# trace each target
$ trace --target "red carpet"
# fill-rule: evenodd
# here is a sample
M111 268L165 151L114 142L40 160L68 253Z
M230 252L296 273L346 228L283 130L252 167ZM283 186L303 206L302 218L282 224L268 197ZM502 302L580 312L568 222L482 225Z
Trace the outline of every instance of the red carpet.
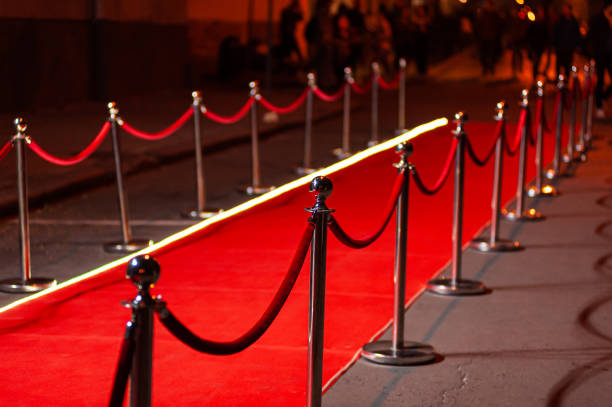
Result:
M0 351L3 355L0 405L27 406L104 406L108 401L121 340L130 312L119 301L133 298L137 290L124 278L125 264L99 275L0 314ZM229 340L247 331L269 302L285 273L308 216L304 209L315 202L305 185L154 252L162 268L161 278L153 292L162 294L172 312L193 331L208 339ZM308 306L308 259L294 289L276 321L254 346L235 356L211 356L194 352L172 337L160 323L155 324L153 401L155 406L301 406L305 404ZM389 227L377 242L362 251L343 247L329 234L325 335L324 382L328 381L351 360L360 347L388 322L392 314L394 227ZM368 234L377 224L395 178L397 157L393 151L383 152L331 175L335 188L327 203L346 230L353 235ZM407 298L413 298L450 258L453 183L450 179L439 194L432 197L422 196L411 183ZM489 219L493 162L484 168L476 168L466 157L464 242L470 240ZM452 137L449 126L415 138L413 159L426 183L434 183L445 160ZM492 142L494 123L468 123L467 130L478 154L483 157ZM516 189L517 158L506 158L503 201L509 201ZM552 137L546 136L546 163L552 158ZM529 178L533 177L533 148L530 148ZM508 135L514 135L514 126L508 126Z

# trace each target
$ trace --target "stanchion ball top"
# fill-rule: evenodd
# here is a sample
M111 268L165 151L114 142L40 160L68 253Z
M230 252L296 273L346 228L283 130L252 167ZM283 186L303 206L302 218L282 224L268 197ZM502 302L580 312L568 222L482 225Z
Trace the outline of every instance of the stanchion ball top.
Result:
M401 143L397 145L396 146L396 152L401 154L405 154L408 156L412 155L413 151L413 144L408 142L404 142L406 143Z
M330 179L326 177L322 176L318 176L313 179L310 184L309 188L310 192L315 192L320 197L324 199L328 197L332 193L333 185Z
M462 111L458 111L454 116L454 120L463 122L468 120L469 119L468 114Z
M132 280L132 281L137 287L142 288L148 287L156 283L160 276L160 267L156 260L151 256L147 254L134 257L129 262L127 268L126 277Z
M21 133L25 132L27 128L27 124L23 118L19 117L14 119L14 124L16 128L17 132Z

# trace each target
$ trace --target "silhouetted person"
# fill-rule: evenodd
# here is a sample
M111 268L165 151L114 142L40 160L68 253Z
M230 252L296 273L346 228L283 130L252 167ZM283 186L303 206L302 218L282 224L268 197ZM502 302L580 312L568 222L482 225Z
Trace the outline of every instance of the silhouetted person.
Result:
M281 46L281 54L283 58L291 58L292 53L296 54L299 62L303 62L302 54L297 43L295 33L297 25L303 18L302 11L300 5L299 0L292 0L290 4L282 10L280 22Z
M425 6L421 5L417 7L412 15L412 19L414 30L414 54L418 72L422 75L426 74L427 70L428 47L429 41L429 35L431 19Z
M318 85L325 89L333 88L337 82L334 72L333 66L334 62L334 23L333 19L330 15L330 0L318 0L315 7L315 11L311 19L307 24L305 33L306 39L309 45L309 55L311 67L315 69Z
M561 72L561 68L563 68L563 73L567 76L569 76L573 62L573 56L579 44L581 36L580 37L579 25L572 13L572 7L568 4L563 4L560 15L554 27L553 36L553 43L557 59L556 64L556 69L557 77Z
M494 74L496 62L501 49L501 18L495 9L491 0L486 0L483 8L479 12L476 19L475 32L479 47L480 59L483 75L486 75L487 73Z
M536 11L535 21L530 21L528 25L527 32L529 51L529 56L533 65L532 75L534 81L537 80L537 77L540 72L539 67L542 57L549 45L549 32L545 9L543 6L539 6Z
M596 118L605 118L605 113L603 107L603 101L609 97L612 93L612 84L605 89L605 76L606 70L612 78L612 0L605 0L603 10L590 20L589 27L588 42L590 55L594 58L596 65L597 82L595 90Z

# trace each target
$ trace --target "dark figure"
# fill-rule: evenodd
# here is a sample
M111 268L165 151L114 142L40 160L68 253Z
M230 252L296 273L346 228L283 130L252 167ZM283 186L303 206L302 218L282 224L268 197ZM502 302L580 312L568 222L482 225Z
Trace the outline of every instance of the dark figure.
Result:
M354 0L353 7L347 10L347 15L350 21L351 41L351 48L350 65L355 68L360 63L363 58L363 51L365 39L366 27L364 17L360 10L360 0Z
M480 59L483 75L486 75L487 73L494 74L495 70L495 65L501 51L501 18L495 9L491 0L486 0L484 6L479 12L476 19L475 30L479 46Z
M308 23L306 27L305 36L309 46L309 55L311 68L315 69L318 85L324 89L331 89L336 86L337 81L333 71L334 57L334 22L329 12L330 6L330 0L318 0L316 4L314 15Z
M303 59L301 52L297 43L295 33L297 24L303 19L302 11L298 0L292 0L290 4L282 10L280 22L281 46L281 54L283 58L291 58L292 52L296 54L299 62L301 63Z
M347 67L355 68L352 59L352 40L350 20L345 12L340 12L335 20L334 51L334 71L338 82L342 82L344 77L344 68Z
M523 50L528 46L526 45L527 39L527 29L528 29L526 16L524 11L521 10L512 14L509 20L508 30L509 32L509 46L512 55L511 62L512 73L513 77L517 77L517 73L521 73L523 69Z
M553 43L557 59L556 64L556 70L557 76L562 73L560 68L563 68L563 73L567 76L569 76L573 62L573 55L579 45L581 39L578 22L572 13L572 7L568 4L564 4L561 10L561 14L554 27L553 38Z
M533 81L537 80L537 77L540 72L539 68L542 57L549 45L549 35L548 24L544 7L540 6L536 11L535 21L528 22L527 35L529 47L529 56L533 65Z
M429 34L431 19L425 6L421 5L416 7L415 11L413 14L412 19L414 31L414 54L418 72L422 75L426 75L427 69L428 46L429 40Z
M609 97L612 93L612 85L610 85L604 90L606 69L611 78L612 76L612 0L605 0L603 10L592 18L589 24L590 29L587 37L589 48L589 54L594 58L596 66L597 81L595 90L596 118L605 118L605 113L603 107L603 101Z
M412 24L412 19L411 8L404 6L402 6L395 9L394 18L392 28L394 43L394 48L397 60L404 58L408 62L413 58L414 54L413 47L414 49L414 30Z

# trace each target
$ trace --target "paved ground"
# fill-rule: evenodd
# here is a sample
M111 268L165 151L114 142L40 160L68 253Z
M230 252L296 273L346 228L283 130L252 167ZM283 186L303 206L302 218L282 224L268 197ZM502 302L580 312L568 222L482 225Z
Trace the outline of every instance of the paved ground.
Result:
M600 136L587 164L581 164L575 177L559 182L563 196L535 203L548 219L538 224L504 225L503 233L519 239L527 248L524 252L496 256L467 252L464 258L464 275L482 279L492 290L491 295L457 300L424 294L406 313L407 338L432 344L440 356L437 364L411 368L376 367L360 360L324 397L325 406L485 405L610 405L605 383L609 383L612 347L609 329L610 269L612 154L610 122L596 122L595 133ZM109 139L87 162L71 168L54 167L29 154L32 213L32 263L34 276L51 276L63 282L118 257L102 252L102 243L120 238ZM192 223L180 218L179 212L195 203L191 129L189 124L177 135L160 142L146 142L123 135L130 213L135 236L158 240ZM472 72L473 59L468 51L432 69L437 78L411 79L408 89L407 124L411 126L465 109L473 120L490 120L497 100L505 99L510 103L510 120L516 119L520 89L530 83L512 80L508 70L501 69L496 77L480 78ZM204 125L206 176L210 206L228 208L247 199L236 188L251 181L247 120L235 126ZM30 124L28 133L43 147L61 156L73 155L90 141L108 116L104 104L87 103L23 115ZM279 124L262 126L267 136L261 146L263 183L279 185L295 177L292 168L301 162L303 138L303 110L283 118ZM118 102L123 118L135 127L157 132L178 117L191 104L188 90L183 94L155 94ZM17 221L15 217L15 168L13 153L0 163L0 204L4 217L0 225L0 278L19 276ZM341 104L316 103L314 160L318 167L334 162L330 150L340 144ZM203 92L205 104L217 113L230 114L245 101L247 90L209 85ZM354 98L352 117L352 145L355 151L364 147L370 130L369 98ZM396 126L396 94L382 92L380 135L390 137ZM290 101L302 91L298 86L275 89L271 99L281 105ZM0 115L0 134L13 135L12 115ZM0 293L0 306L21 296Z

